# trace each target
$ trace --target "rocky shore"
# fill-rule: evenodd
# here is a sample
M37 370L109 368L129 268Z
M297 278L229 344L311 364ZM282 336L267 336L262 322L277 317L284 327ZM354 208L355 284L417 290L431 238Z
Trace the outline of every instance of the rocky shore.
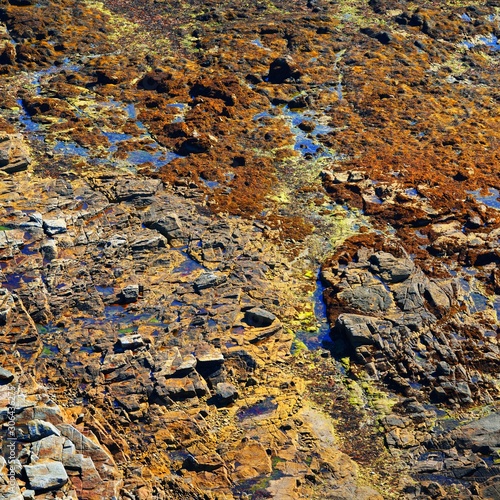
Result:
M0 2L0 441L0 498L11 499L360 499L500 499L499 319L500 143L498 87L500 3L357 1L167 2L11 0Z

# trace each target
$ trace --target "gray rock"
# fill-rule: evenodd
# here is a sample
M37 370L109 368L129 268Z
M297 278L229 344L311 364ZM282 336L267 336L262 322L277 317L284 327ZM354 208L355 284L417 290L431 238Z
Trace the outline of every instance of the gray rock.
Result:
M374 327L374 319L366 316L351 314L341 314L337 319L333 329L332 333L343 335L347 338L351 346L355 348L364 345L369 345L374 344L374 339L373 335Z
M116 201L129 201L138 198L143 198L152 196L158 191L162 184L160 180L154 179L120 179L115 186L115 191Z
M38 212L34 212L29 214L28 213L29 221L25 222L20 225L21 228L24 229L43 228L43 219L42 215Z
M214 273L202 273L194 282L194 286L196 291L198 292L205 289L215 287L225 282L227 278L223 275L218 275Z
M160 248L166 247L166 242L164 237L160 235L155 236L151 236L147 235L149 236L140 237L131 243L131 247L132 251L138 252L146 250L156 250Z
M436 371L437 375L449 376L451 373L451 369L450 365L446 362L442 361L437 364Z
M57 247L55 240L51 239L42 243L40 247L40 251L43 256L45 260L51 261L57 258L58 254Z
M216 387L216 395L219 402L224 404L228 404L233 401L238 397L238 390L233 384L227 383L218 383Z
M126 350L129 349L135 349L139 347L141 347L145 345L143 340L141 336L139 334L136 334L132 335L127 335L119 338L118 340L122 348Z
M1 367L0 368L0 381L5 382L11 382L14 378L14 374L13 374L9 371Z
M389 253L380 251L374 254L370 257L371 270L377 273L385 281L389 283L398 283L406 280L415 271L415 267L412 261L406 258L397 258Z
M386 290L382 284L372 286L359 286L352 288L346 289L338 294L338 298L345 302L350 306L363 312L378 312L385 311L391 307L394 303L391 294Z
M276 320L276 316L272 313L264 309L260 308L253 308L245 312L245 322L251 326L258 327L265 327L269 326Z
M471 449L477 451L484 449L491 449L500 448L500 412L494 412L488 416L460 427L455 433L456 443L459 448L464 449Z
M60 218L58 219L49 219L43 221L43 227L46 233L50 236L67 232L67 227L65 219Z
M150 214L144 223L146 227L157 231L167 239L169 243L173 240L184 240L185 236L182 224L177 214L173 213L166 213L159 216Z
M140 290L139 285L129 285L127 286L121 290L120 295L119 293L121 303L132 303L137 301L139 297L139 292Z
M18 427L18 440L33 442L52 435L60 436L61 434L59 430L51 423L43 420L36 419L27 422L26 424Z
M25 465L24 470L26 474L30 488L36 491L43 490L53 490L61 487L68 482L68 476L62 462L48 462L46 463L38 463L34 465Z

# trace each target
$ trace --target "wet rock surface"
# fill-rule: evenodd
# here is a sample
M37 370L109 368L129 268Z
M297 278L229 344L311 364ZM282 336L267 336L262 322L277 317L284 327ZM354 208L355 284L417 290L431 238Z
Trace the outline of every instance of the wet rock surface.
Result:
M442 498L483 499L499 497L499 261L498 99L497 88L499 6L495 2L441 3L294 1L210 3L204 2L35 2L18 0L0 4L0 413L1 427L0 493L6 498L230 499L235 498L317 499Z

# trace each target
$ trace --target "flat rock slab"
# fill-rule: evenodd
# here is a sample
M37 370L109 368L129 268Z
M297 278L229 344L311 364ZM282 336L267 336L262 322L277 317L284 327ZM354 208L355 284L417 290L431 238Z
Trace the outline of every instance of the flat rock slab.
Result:
M24 466L24 470L28 479L30 488L36 491L43 490L51 490L59 488L68 482L68 476L62 462L48 462L42 464L28 465Z
M14 134L0 133L0 172L10 174L22 171L27 169L31 161L28 151L21 134Z

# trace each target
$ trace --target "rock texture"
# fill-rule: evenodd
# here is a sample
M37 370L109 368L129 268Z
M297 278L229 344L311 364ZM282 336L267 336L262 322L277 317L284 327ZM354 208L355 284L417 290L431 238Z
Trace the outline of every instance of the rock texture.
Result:
M7 498L138 499L401 499L453 498L472 500L498 497L499 248L498 8L497 2L396 2L391 0L228 2L122 1L95 2L10 0L0 4L0 408L1 429L0 492Z

